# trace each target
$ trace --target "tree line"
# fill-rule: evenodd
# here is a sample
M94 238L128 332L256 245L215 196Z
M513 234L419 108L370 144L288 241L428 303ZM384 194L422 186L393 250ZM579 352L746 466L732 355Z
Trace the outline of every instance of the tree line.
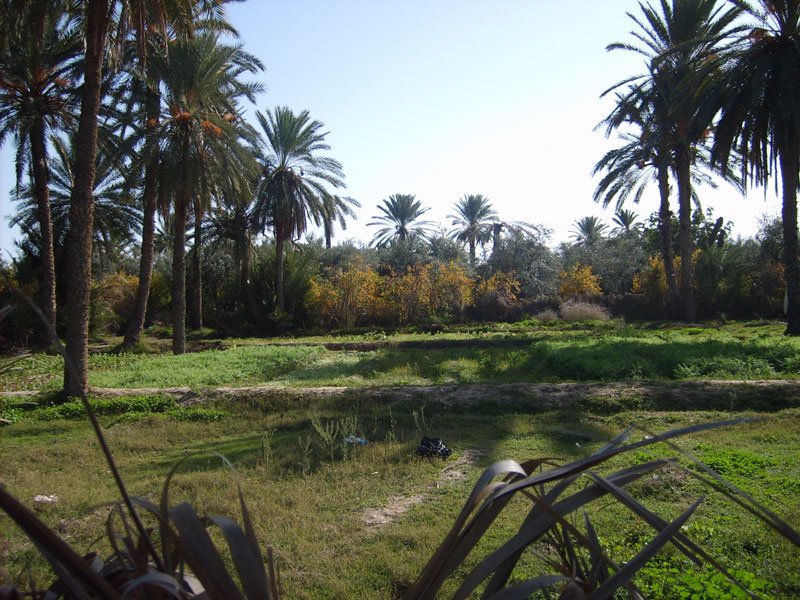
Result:
M573 243L549 249L545 226L503 222L482 194L466 194L454 204L448 233L423 220L427 208L411 194L395 194L381 201L372 220L374 249L331 244L335 223L343 228L360 203L344 194L344 167L330 155L324 126L307 112L281 106L257 112L253 125L242 114L261 90L262 63L238 44L221 0L2 0L0 15L0 144L11 138L16 150L18 211L13 220L23 230L20 258L3 269L18 283L33 291L50 329L36 342L46 345L62 334L74 370L65 369L64 388L68 395L86 391L89 326L101 310L102 283L121 273L135 290L125 315L123 347L136 347L146 322L169 306L173 352L186 350L186 327L199 329L207 318L257 332L313 323L306 295L358 263L385 278L426 264L461 265L474 291L502 272L516 301L545 302L570 289L577 295L646 298L640 309L687 321L747 305L754 314L774 315L778 289L787 288L787 334L800 334L800 265L798 261L796 198L800 165L800 49L800 0L659 0L630 13L632 41L612 43L608 48L642 55L644 71L608 87L616 106L599 127L621 143L598 160L596 201L616 207L614 232L591 216L576 222ZM743 189L778 181L784 194L781 220L764 223L757 240L731 241L724 221L697 210L697 185L715 174ZM639 224L625 204L637 201L652 184L661 196L659 213ZM299 243L311 224L323 227L325 243Z

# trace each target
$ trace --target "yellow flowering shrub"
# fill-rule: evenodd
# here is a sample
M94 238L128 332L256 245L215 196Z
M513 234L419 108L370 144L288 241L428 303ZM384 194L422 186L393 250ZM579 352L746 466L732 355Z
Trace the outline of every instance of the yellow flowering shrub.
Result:
M327 278L322 280L311 278L306 304L320 319L325 324L334 324L341 327L351 327L357 324L370 322L375 316L379 303L378 291L380 286L380 277L372 267L360 260L355 262L346 269L339 269Z
M476 288L476 296L480 298L490 295L497 295L502 297L511 303L517 302L521 286L518 280L509 274L502 272L495 272L492 276L485 280L478 281Z
M507 318L514 310L518 303L518 295L521 289L519 281L511 275L503 272L497 272L487 279L477 281L475 288L475 300L476 312L479 318L490 319Z
M575 265L571 269L561 272L559 276L559 295L563 298L587 298L601 295L602 291L600 284L600 277L593 273L591 266L585 265Z
M393 272L383 279L380 308L380 313L386 321L402 324L425 321L431 312L431 304L433 285L432 265L413 265L404 274Z
M663 256L659 254L648 257L648 267L634 275L631 289L631 293L644 295L651 304L666 306L668 302L668 292ZM674 269L679 285L681 278L681 256L674 256ZM702 251L696 248L692 255L692 261L695 266Z
M644 295L651 301L661 304L666 302L667 296L667 284L663 258L659 255L655 255L648 258L648 266L643 270L634 274L631 293Z
M474 281L467 275L465 267L452 261L445 265L438 265L433 272L431 308L433 313L438 316L452 316L461 317L472 302L473 298L472 290Z

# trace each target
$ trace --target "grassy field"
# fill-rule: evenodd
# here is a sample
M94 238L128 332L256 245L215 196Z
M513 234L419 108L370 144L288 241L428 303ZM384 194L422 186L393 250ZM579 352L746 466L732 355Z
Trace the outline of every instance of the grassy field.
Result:
M306 387L327 385L342 386L432 385L459 383L558 382L583 381L672 381L706 379L762 380L767 379L796 379L800 374L800 340L781 337L781 325L756 323L710 327L670 328L635 326L612 322L597 326L516 324L492 330L457 331L433 335L423 334L344 336L340 338L302 338L271 340L268 346L261 340L221 340L211 344L205 339L202 347L216 348L182 355L94 353L90 358L90 386L119 388L247 386L269 384ZM53 389L61 385L61 357L38 354L17 363L11 371L0 375L0 390L12 391Z
M249 341L224 350L210 350L181 357L154 355L94 355L92 385L107 387L183 385L198 389L193 406L179 407L172 397L160 395L93 399L123 473L134 494L155 500L170 466L185 459L171 491L174 501L191 500L204 514L226 514L239 519L234 477L241 483L261 540L274 546L287 598L401 598L448 530L482 469L497 460L551 456L565 461L584 456L632 423L652 432L736 416L752 417L755 421L682 439L679 444L797 527L800 518L800 408L774 398L767 413L742 395L735 411L714 412L705 401L691 396L679 404L666 400L632 410L635 404L596 402L577 396L554 408L527 396L499 403L487 385L481 397L445 402L435 388L400 400L368 386L414 382L429 384L453 381L611 380L622 358L653 366L652 377L667 380L704 377L679 365L762 361L773 369L773 377L793 377L788 366L797 354L796 342L780 337L777 326L690 329L630 328L619 324L590 330L549 329L501 332L500 336L531 337L521 347L413 349L409 347L374 349L363 352L329 350L301 339L306 345L273 347ZM39 516L77 549L109 553L100 538L110 506L118 497L81 409L75 405L40 406L8 398L0 406L16 422L0 430L0 483L29 506L38 494L56 494L58 502L37 507ZM652 509L671 519L702 495L704 501L684 531L765 598L800 598L800 553L744 511L675 467L654 473L629 487L632 494ZM710 569L691 566L674 548L666 548L636 580L650 598L672 599L712 589L714 599L743 597ZM622 563L654 536L646 525L605 500L591 511L602 541L613 558ZM43 584L48 578L34 548L5 516L0 515L0 583L25 575L28 565ZM347 384L357 388L345 394L311 394L281 390L225 396L201 391L204 386L266 383L296 386ZM45 388L58 376L54 357L36 356L0 384L5 389ZM514 534L526 507L520 502L488 533L477 554ZM448 461L419 459L413 455L421 435L439 435L455 452ZM609 469L674 454L665 446L615 459ZM517 578L542 571L541 557L532 552L523 559ZM558 361L570 356L584 371L557 374ZM451 340L485 339L488 332L456 332ZM211 452L221 452L235 464L233 476ZM364 447L342 442L349 433L369 440ZM460 380L441 365L460 361ZM439 336L410 337L402 341L426 342ZM479 561L471 555L460 576ZM739 366L728 377L747 379ZM546 362L536 376L528 370Z

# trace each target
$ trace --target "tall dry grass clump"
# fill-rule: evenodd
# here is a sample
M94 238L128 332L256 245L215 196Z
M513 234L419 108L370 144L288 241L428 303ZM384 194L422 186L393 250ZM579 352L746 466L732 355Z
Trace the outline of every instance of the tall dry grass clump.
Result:
M566 322L593 321L608 321L611 317L608 311L602 306L589 302L577 300L569 300L561 304L559 311L561 319Z

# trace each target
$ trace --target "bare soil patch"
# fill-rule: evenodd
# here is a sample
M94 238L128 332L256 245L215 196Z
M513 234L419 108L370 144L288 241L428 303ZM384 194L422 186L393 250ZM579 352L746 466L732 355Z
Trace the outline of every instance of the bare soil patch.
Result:
M467 469L476 465L479 458L486 453L480 449L465 449L455 458L446 462L446 466L441 471L439 476L429 487L428 491L417 494L405 496L395 495L389 497L383 506L367 508L363 512L361 518L362 523L368 528L380 528L391 524L398 518L428 498L430 490L450 485L465 478Z
M92 395L110 397L128 395L163 393L176 395L182 404L196 404L212 400L235 401L247 398L298 400L307 404L319 400L341 398L383 403L411 401L441 403L454 406L492 403L544 410L573 406L608 412L627 409L674 410L778 410L800 406L800 380L771 380L755 381L706 380L682 382L543 383L475 384L454 384L434 386L339 387L332 386L305 388L265 385L237 387L223 387L193 390L187 387L155 388L93 388ZM35 391L1 392L5 396L27 397L37 395Z
M713 380L670 382L558 383L493 383L424 386L350 387L323 387L303 388L268 385L211 388L196 390L186 387L156 388L92 388L92 395L106 397L161 393L177 395L181 404L198 404L212 399L235 401L240 398L265 398L302 399L306 402L336 398L355 398L381 403L412 401L433 401L455 406L487 403L512 404L522 407L545 409L587 404L593 407L641 408L655 410L740 410L743 402L752 410L778 410L800 406L800 380L745 381ZM2 392L3 396L35 396L38 391Z
M800 380L730 381L702 381L674 382L551 383L463 384L428 386L332 387L299 388L274 386L255 386L239 388L219 388L197 391L194 400L221 399L234 401L242 397L281 398L287 400L297 399L307 403L331 398L354 399L378 403L411 402L436 402L453 406L492 403L544 410L573 406L590 408L594 411L607 412L638 408L654 410L738 410L747 409L770 411L800 406Z

